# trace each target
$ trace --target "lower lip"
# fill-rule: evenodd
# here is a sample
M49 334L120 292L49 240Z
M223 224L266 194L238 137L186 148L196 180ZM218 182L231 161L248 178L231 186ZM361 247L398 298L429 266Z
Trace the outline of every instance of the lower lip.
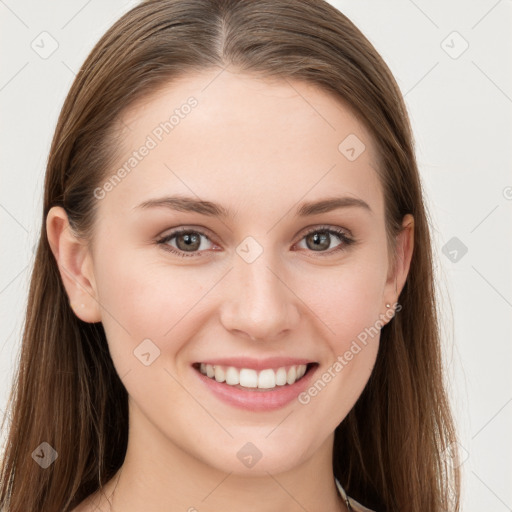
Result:
M256 411L270 411L279 409L287 405L291 402L302 392L307 388L319 365L315 364L302 378L291 385L277 386L274 388L264 391L255 388L251 388L246 391L217 381L202 374L199 370L194 368L194 371L200 379L214 395L222 401L232 406L247 410Z

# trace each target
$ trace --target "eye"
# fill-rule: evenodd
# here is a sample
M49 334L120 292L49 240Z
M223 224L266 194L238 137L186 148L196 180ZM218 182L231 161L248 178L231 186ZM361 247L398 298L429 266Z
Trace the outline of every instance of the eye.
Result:
M335 228L327 226L322 226L311 229L301 238L301 242L304 240L307 249L311 249L312 252L323 253L322 256L327 256L345 250L357 241L341 228ZM157 244L161 245L163 249L168 251L181 257L200 256L207 248L202 242L202 238L210 240L207 234L201 231L189 228L179 228L162 238L157 240ZM325 250L330 248L333 235L342 242L329 252Z
M202 244L201 237L205 238L209 240L208 236L202 232L188 228L181 228L176 230L157 241L158 244L161 244L164 249L173 253L181 257L193 256L197 256L196 252L200 249L205 250L204 244ZM176 246L170 245L170 242L175 239Z
M357 241L344 230L340 228L335 228L327 226L323 226L321 227L316 227L308 231L301 240L301 243L303 239L307 248L312 248L312 252L318 252L322 253L321 256L328 256L341 251L346 250L348 246L353 244ZM324 254L326 249L330 248L333 235L342 242L332 250Z

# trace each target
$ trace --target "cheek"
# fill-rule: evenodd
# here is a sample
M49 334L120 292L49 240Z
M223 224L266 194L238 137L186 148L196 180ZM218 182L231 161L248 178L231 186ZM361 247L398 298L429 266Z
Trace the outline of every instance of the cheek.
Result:
M347 267L324 280L316 280L319 287L311 288L305 301L315 314L317 327L316 332L321 332L327 349L323 362L323 366L308 389L299 398L299 402L307 409L313 410L318 417L327 419L322 428L334 429L353 407L365 387L372 372L378 353L380 337L380 320L383 285L382 269L374 266L375 271L369 272L367 267L356 269Z
M170 268L166 263L152 261L144 255L144 251L133 251L131 257L114 252L113 245L103 252L110 256L98 262L95 271L99 301L102 307L102 321L114 361L121 365L130 367L133 362L133 352L145 340L150 339L161 352L178 351L180 346L174 341L191 337L190 329L198 328L198 323L189 321L201 312L200 300L209 288L203 283L211 281L211 272L209 277L203 273L181 267Z
M385 276L382 265L370 264L365 264L361 261L358 265L347 265L335 270L331 269L322 276L317 273L315 278L308 283L302 283L300 287L304 301L317 317L334 349L342 350L350 340L356 337L367 328L374 326L379 319L381 313Z
M301 287L304 299L316 318L317 332L322 332L327 349L326 366L317 378L321 380L312 392L314 394L326 387L326 391L321 394L329 399L318 404L319 408L328 403L337 403L340 409L339 417L343 417L351 409L370 377L378 352L380 336L383 292L386 274L384 265L361 257L357 264L341 267L324 278L315 280L316 286Z

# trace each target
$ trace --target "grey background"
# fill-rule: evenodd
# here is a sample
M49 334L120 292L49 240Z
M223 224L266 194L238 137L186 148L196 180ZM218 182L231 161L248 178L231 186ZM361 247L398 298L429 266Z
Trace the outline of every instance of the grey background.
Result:
M512 309L511 250L512 190L511 159L511 111L512 107L511 36L512 1L504 0L444 2L440 0L331 1L367 35L391 68L405 97L415 134L417 155L432 222L440 300L443 308L444 349L450 389L463 455L463 511L487 510L502 512L512 509L512 458L511 313ZM1 238L0 297L0 414L4 413L14 367L18 358L34 246L40 228L44 171L51 140L60 108L74 77L92 47L110 25L137 2L82 0L45 2L0 0L0 131L1 164L0 213ZM53 46L58 45L52 55L45 55Z

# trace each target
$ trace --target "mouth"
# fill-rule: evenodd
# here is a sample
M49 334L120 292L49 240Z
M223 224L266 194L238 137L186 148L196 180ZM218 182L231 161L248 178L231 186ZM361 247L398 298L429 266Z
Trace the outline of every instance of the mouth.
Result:
M305 364L285 365L274 368L265 368L258 370L252 368L248 368L200 362L196 362L192 366L195 370L206 378L236 389L247 391L260 392L267 392L290 387L299 382L307 376L318 367L318 363L312 362Z

